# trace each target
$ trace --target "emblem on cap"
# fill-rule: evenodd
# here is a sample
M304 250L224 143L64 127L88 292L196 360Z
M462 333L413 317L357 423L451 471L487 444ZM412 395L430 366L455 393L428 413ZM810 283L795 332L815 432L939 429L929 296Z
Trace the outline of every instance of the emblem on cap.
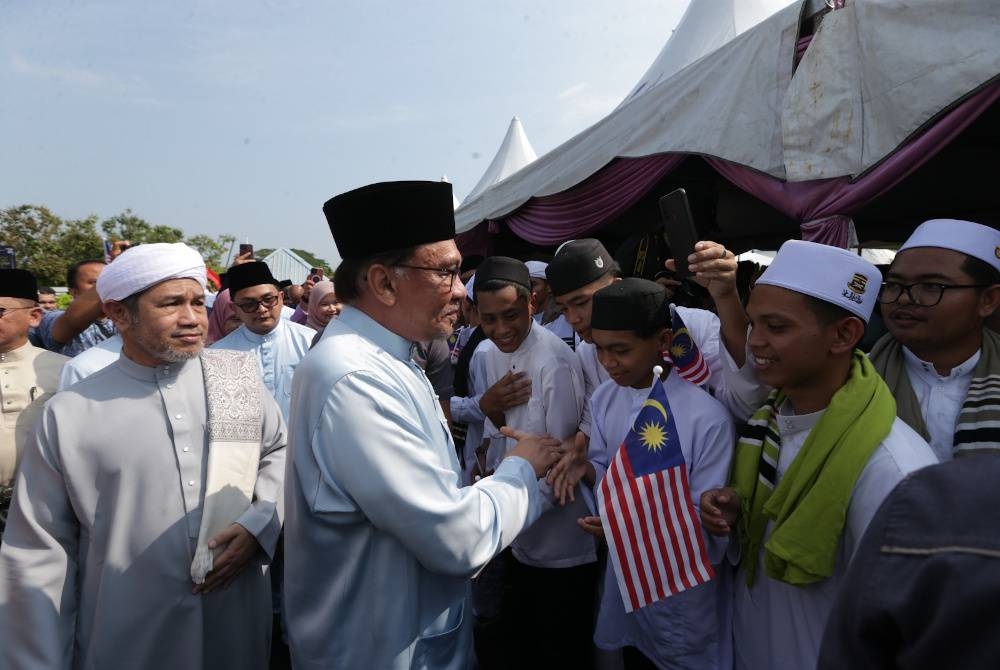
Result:
M857 293L864 293L869 279L864 275L860 273L855 273L847 286L851 290ZM999 246L997 250L1000 250Z
M594 263L597 268L602 268L604 267L604 263L603 258L599 257L598 257L594 259ZM1000 247L998 247L998 254L1000 254Z
M1000 246L996 246L998 247L995 247L995 255L999 260L1000 258Z

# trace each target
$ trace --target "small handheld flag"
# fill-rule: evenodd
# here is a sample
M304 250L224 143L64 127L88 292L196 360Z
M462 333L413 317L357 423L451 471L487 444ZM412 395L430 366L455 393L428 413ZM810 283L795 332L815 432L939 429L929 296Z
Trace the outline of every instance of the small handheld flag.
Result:
M697 385L705 384L710 378L711 373L709 368L686 326L677 311L671 308L673 337L669 350L669 355L679 376L684 379Z
M598 507L609 545L609 553L627 613L651 603L709 581L715 576L706 552L700 522L691 499L687 470L676 426L662 383L655 369L653 386L634 423L614 457L598 489Z

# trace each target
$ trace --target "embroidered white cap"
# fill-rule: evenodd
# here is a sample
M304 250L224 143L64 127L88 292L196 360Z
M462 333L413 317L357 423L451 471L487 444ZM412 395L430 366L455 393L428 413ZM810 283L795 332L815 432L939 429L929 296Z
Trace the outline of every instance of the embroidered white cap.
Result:
M899 252L912 248L935 247L956 251L980 259L1000 272L1000 231L984 225L968 221L951 219L934 219L922 223L900 247Z
M847 250L817 243L790 239L783 244L772 262L755 283L780 287L822 300L842 308L857 316L867 323L875 306L882 280L879 270L870 262Z
M101 272L97 280L96 288L102 303L111 300L119 301L149 288L156 284L172 279L187 278L196 280L204 290L206 283L206 266L200 253L188 245L181 243L153 243L139 245L125 251Z

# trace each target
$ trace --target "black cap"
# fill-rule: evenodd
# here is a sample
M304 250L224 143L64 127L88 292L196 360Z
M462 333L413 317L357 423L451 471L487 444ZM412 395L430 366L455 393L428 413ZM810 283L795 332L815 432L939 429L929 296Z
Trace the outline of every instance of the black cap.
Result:
M235 297L239 291L249 287L268 284L280 287L280 283L274 278L268 266L264 262L256 261L254 262L244 263L231 267L226 274L226 278L231 297Z
M371 184L333 197L324 204L323 210L341 257L345 259L362 259L383 252L453 239L455 235L454 204L451 183L435 181L400 181Z
M38 297L38 288L36 278L31 272L21 269L0 269L0 297L6 297L24 299L37 303Z
M593 298L592 306L591 329L617 331L626 330L641 330L658 327L667 327L670 322L669 304L663 287L652 281L639 278L625 278L595 292Z
M590 283L611 272L615 266L614 261L601 242L594 238L567 241L559 248L546 269L546 276L552 292L555 296L565 295Z
M464 273L468 271L477 269L484 259L482 255L472 254L474 255L464 256L463 257L460 269L460 273Z
M531 291L530 273L526 265L521 261L513 258L502 256L492 256L485 259L476 270L475 281L475 287L483 286L487 282L497 280L511 283L522 286Z

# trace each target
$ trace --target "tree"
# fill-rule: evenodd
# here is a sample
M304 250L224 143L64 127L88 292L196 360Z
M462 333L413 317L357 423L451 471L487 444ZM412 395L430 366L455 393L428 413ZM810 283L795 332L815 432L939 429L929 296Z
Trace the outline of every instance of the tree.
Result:
M109 239L116 240L127 240L134 244L139 243L155 243L160 242L171 243L182 242L184 238L183 230L163 225L154 225L135 215L129 208L123 212L105 220L101 224L101 228Z
M217 273L226 271L225 263L231 247L235 240L235 236L226 234L221 235L216 238L202 234L187 237L186 243L199 251L202 255L207 265Z
M0 210L0 244L14 246L18 266L33 272L41 285L64 285L67 267L78 261L102 257L103 251L101 239L96 230L96 217L92 216L79 220L64 221L46 207L37 205L22 205Z

